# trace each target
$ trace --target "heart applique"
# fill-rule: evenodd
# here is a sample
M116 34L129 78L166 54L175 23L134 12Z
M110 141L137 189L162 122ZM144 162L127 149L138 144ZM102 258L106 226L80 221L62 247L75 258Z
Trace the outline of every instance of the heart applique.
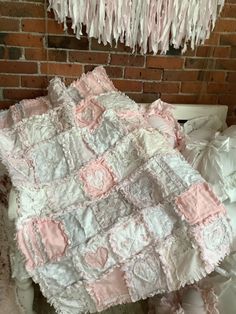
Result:
M105 265L107 261L108 257L108 251L106 248L102 247L99 248L95 251L97 252L90 252L86 253L84 259L87 264L91 267L93 268L97 268L102 269Z

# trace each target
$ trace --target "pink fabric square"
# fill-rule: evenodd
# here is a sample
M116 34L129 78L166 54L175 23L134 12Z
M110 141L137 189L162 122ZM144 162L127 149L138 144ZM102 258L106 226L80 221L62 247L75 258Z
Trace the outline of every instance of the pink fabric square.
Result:
M175 201L177 208L180 212L190 224L194 224L199 223L210 217L219 213L225 213L225 208L214 194L207 183L200 183L192 186L185 192L178 196Z
M124 272L119 269L120 268L116 268L108 274L103 276L102 278L94 283L88 285L88 291L90 291L95 302L98 311L101 311L105 309L110 306L123 303L131 302L130 296L124 278Z
M82 127L94 128L98 123L98 120L104 111L104 108L97 103L94 99L83 99L79 104L76 109L76 115L79 126Z
M47 97L39 97L35 99L26 99L20 102L25 117L30 117L34 115L40 115L46 112L50 109L50 103Z
M67 247L68 239L63 230L63 227L61 222L47 219L43 220L37 220L37 228L41 236L42 241L45 247L45 250L47 254L49 259L53 259L64 255Z
M106 165L104 160L95 160L86 165L86 167L81 170L80 173L80 178L83 182L85 191L91 196L94 197L98 197L107 192L115 183L114 177Z
M87 74L82 74L81 78L73 82L71 85L72 86L78 89L80 94L82 97L86 97L90 95L99 95L103 93L114 91L116 91L116 89L113 84L112 82L107 75L105 70L103 67L99 66L100 67L96 67L92 72L85 73Z

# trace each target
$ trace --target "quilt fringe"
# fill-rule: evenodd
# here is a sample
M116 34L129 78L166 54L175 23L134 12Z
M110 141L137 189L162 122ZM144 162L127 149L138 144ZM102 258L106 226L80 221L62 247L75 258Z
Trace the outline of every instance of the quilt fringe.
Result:
M49 5L48 10L53 10L57 21L64 24L64 29L67 30L67 18L72 19L72 28L78 39L82 36L82 26L86 25L86 31L89 37L93 37L97 39L105 45L121 42L128 46L135 52L140 48L140 52L143 54L150 52L157 54L159 50L163 55L168 51L171 45L177 49L183 47L182 52L186 51L188 42L193 50L195 46L205 43L203 42L210 37L210 33L214 28L218 13L222 10L225 0L128 0L49 0Z

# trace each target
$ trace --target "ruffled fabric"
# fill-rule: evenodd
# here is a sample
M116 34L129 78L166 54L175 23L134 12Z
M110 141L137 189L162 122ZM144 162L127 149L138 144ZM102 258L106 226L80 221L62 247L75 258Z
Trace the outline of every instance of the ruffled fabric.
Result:
M150 0L146 1L140 0L78 0L50 0L48 10L53 10L57 21L64 24L64 29L67 28L66 22L68 17L72 19L72 28L78 39L82 36L82 25L85 25L88 36L96 38L105 45L108 44L112 45L113 41L117 44L119 41L130 47L135 52L139 46L142 54L151 51L155 54L159 51L166 53L172 44L176 49L183 46L183 51L185 51L189 42L193 50L195 46L202 44L208 38L215 25L216 19L224 4L224 0Z

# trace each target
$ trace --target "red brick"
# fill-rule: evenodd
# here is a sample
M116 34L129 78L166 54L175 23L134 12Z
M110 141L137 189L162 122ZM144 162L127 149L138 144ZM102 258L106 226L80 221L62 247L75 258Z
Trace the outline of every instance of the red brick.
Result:
M185 67L185 68L190 69L204 69L208 67L211 68L213 67L213 60L208 58L186 58Z
M46 51L45 49L33 48L25 48L25 58L28 60L35 60L39 61L43 60L47 60L47 56Z
M220 60L216 60L216 64L215 68L218 69L222 69L227 70L236 71L236 59L227 60L223 59L218 59Z
M51 34L63 34L64 32L63 28L63 24L60 24L54 20L47 20L45 23L45 19L22 19L22 31L27 32L45 33L46 31Z
M29 17L33 18L34 17L38 18L41 17L43 18L45 15L44 5L42 4L34 3L36 4L30 3L26 3L20 2L22 3L17 2L9 1L1 5L0 15L4 16L21 17Z
M227 75L227 81L232 82L236 82L236 72L228 72Z
M182 82L181 87L181 92L184 93L193 94L200 93L204 93L206 92L206 88L207 86L205 82Z
M67 51L65 50L48 50L48 59L49 61L66 62L67 60Z
M35 88L46 89L48 85L48 78L45 76L22 76L21 79L21 86L24 87L31 88Z
M229 47L215 47L214 50L213 57L220 58L226 58L230 57L231 48Z
M204 44L207 45L217 45L219 44L220 34L215 32L212 32L209 39L206 40Z
M37 73L37 64L36 62L32 62L14 61L0 61L0 66L2 74L3 73Z
M82 74L82 65L75 64L57 63L41 63L41 73L44 74L56 75L69 76L78 76Z
M219 98L218 103L224 105L231 106L235 106L236 102L236 95L222 94L218 96L220 97Z
M224 81L226 76L226 72L222 71L199 71L198 80L201 81L211 81L220 82Z
M211 46L199 46L198 48L197 46L196 55L198 57L208 57L212 56L214 48Z
M0 100L0 110L4 110L9 108L9 107L15 103L14 101L10 100Z
M123 68L119 67L104 66L105 69L107 73L110 78L122 78L123 76ZM93 65L85 65L84 67L85 73L89 71L91 71L97 66Z
M21 20L9 18L5 18L1 17L0 20L0 28L1 32L4 31L19 31L20 21Z
M164 69L164 75L163 80L172 81L196 81L198 78L199 71L165 71Z
M121 91L125 92L129 91L130 92L141 92L142 90L143 85L142 82L138 81L124 80L113 80L115 87Z
M163 71L159 69L151 69L135 68L131 68L131 67L125 69L125 78L133 79L148 80L161 80L162 75Z
M216 25L214 29L214 31L219 32L236 32L236 20L234 19L224 19L222 18L217 20Z
M225 33L227 34L221 34L220 39L220 43L221 45L236 46L236 34L229 34Z
M236 58L236 46L232 46L231 48L231 52L230 57L232 58Z
M3 92L3 96L7 99L20 100L25 99L29 99L34 98L45 95L47 92L48 91L29 89L23 89L17 88L19 89L4 89Z
M109 55L108 53L92 52L74 51L70 51L69 54L69 61L72 62L86 63L99 64L107 64Z
M133 66L137 66L141 67L144 66L144 57L142 56L138 56L119 54L111 54L111 59L110 64L113 65Z
M223 10L221 14L222 17L235 18L236 14L236 4L225 4Z
M176 83L162 82L159 83L155 82L144 82L144 85L143 89L145 93L178 93L179 91L179 89L180 83L174 82Z
M235 84L225 83L209 83L208 86L208 90L207 88L208 93L223 94L234 94L236 90L236 82Z
M154 56L148 56L147 59L146 64L147 62L147 67L151 68L155 68L174 69L180 69L183 67L184 59L185 58L177 57L168 56L170 57Z
M43 47L43 36L39 35L35 35L20 33L11 33L7 34L7 33L3 36L2 37L2 43L5 45L19 46L26 47Z
M12 87L19 86L20 84L20 78L18 76L14 75L0 75L0 86L3 87Z

